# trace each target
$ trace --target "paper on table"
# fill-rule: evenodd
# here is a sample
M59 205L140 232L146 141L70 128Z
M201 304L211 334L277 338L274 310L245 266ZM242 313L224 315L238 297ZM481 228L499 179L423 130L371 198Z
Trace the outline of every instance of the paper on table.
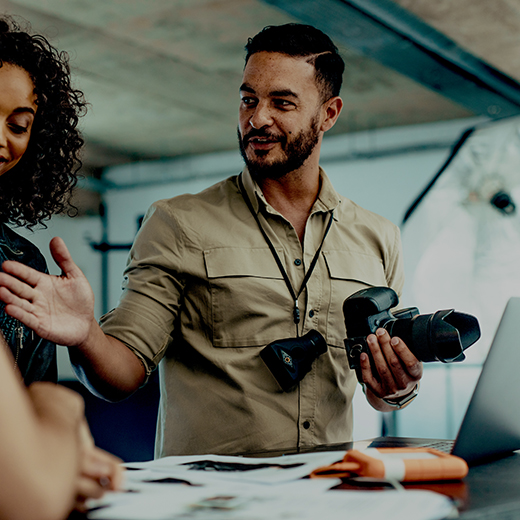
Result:
M345 451L332 451L290 455L280 457L262 458L255 458L209 455L183 456L173 456L146 462L125 464L127 468L147 470L159 475L172 477L207 481L206 477L220 481L225 480L234 480L272 484L299 479L309 474L313 469L342 460Z
M109 506L89 513L88 518L92 520L179 520L183 519L200 520L287 520L291 519L310 520L339 517L394 520L409 518L416 520L441 520L455 510L449 499L442 495L427 491L325 491L323 484L324 480L304 480L272 486L260 484L242 484L235 482L198 487L153 485L149 490L131 494L117 493L105 500Z
M208 455L183 457L170 457L144 463L127 464L126 481L126 492L108 493L100 500L88 503L94 508L87 514L90 520L174 520L178 519L223 520L315 520L321 518L344 517L383 518L387 520L410 518L417 520L436 520L444 518L454 509L450 500L442 495L426 491L363 491L329 490L341 481L334 479L300 479L315 468L341 459L345 452L322 452L264 459Z

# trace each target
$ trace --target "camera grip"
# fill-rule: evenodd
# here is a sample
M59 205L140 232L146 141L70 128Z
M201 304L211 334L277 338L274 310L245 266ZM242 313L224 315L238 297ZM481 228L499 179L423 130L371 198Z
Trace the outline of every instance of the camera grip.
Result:
M360 383L364 383L362 375L362 372L360 360L360 354L365 353L368 355L372 371L375 378L379 380L377 369L374 360L367 343L366 338L360 337L354 338L346 338L344 342L346 349L346 353L350 369L355 370L357 378Z

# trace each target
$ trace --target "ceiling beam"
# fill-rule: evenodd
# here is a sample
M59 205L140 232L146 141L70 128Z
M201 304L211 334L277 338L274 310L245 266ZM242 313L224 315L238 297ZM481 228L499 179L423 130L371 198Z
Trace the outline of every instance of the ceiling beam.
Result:
M275 6L302 21L321 29L337 42L370 57L467 108L476 114L494 118L520 114L520 84L483 61L467 52L445 36L406 10L390 0L300 0L296 2L291 0L261 0L266 3Z

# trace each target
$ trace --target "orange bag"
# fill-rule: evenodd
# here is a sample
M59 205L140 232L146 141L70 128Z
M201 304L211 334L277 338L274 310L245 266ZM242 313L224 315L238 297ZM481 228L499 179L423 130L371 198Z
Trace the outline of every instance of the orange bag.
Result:
M310 478L349 478L355 476L368 477L405 482L416 481L449 480L464 478L468 472L468 465L463 459L431 448L368 448L362 451L354 449L347 451L342 461L315 470L310 474Z

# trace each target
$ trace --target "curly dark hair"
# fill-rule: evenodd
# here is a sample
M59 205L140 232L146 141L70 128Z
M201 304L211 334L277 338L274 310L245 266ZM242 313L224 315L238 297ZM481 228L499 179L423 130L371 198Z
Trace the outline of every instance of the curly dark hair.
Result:
M249 39L245 47L246 52L245 63L247 63L252 54L263 51L279 53L294 57L306 57L308 62L315 66L316 74L316 81L321 91L323 101L339 95L342 83L342 79L345 66L342 58L337 48L327 35L313 26L296 23L290 23L278 26L267 26L255 36Z
M79 153L84 141L77 127L79 118L86 112L86 105L82 91L73 88L71 84L68 53L57 51L43 35L32 35L22 29L11 17L0 16L0 68L5 63L23 68L32 79L38 108L32 129L28 148L17 165L0 177L0 221L7 222L30 228L47 220L54 214L72 210L70 199L77 180L77 173L81 165Z

